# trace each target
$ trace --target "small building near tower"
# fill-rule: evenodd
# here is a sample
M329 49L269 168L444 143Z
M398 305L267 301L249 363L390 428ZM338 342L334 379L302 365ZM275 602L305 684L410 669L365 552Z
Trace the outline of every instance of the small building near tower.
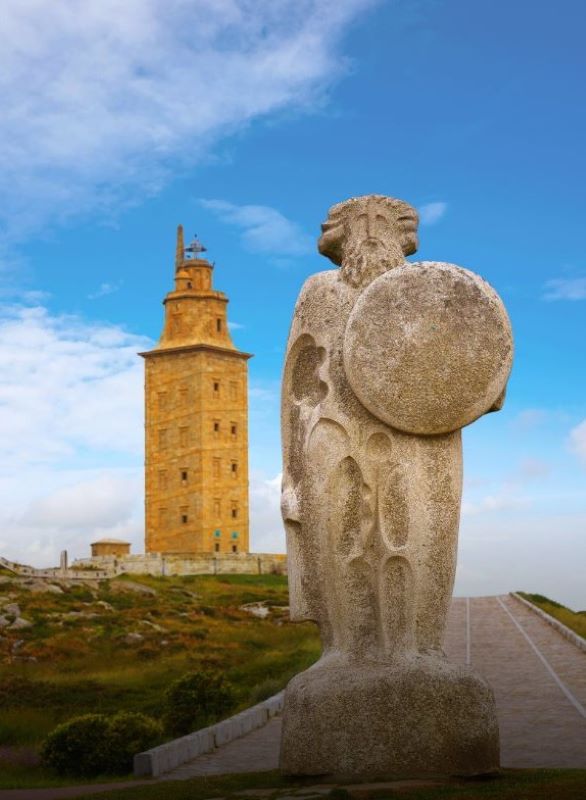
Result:
M249 552L248 464L248 411L247 362L251 355L237 350L232 341L227 320L228 297L212 285L213 264L201 256L206 249L196 240L185 248L182 229L178 226L175 265L175 288L164 298L165 322L160 341L154 349L140 354L145 360L145 553L174 554L244 554Z
M122 540L111 538L104 538L91 543L91 549L92 557L109 556L117 556L115 557L125 556L130 554L130 543Z

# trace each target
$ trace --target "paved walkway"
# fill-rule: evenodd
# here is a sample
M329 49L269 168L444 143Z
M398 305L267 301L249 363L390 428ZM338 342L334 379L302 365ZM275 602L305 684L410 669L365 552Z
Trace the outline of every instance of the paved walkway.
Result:
M529 609L509 596L479 598L455 598L452 604L445 644L447 656L455 662L471 664L488 679L495 692L501 737L501 763L503 767L586 767L586 655ZM209 754L202 756L164 776L164 779L175 780L204 775L270 770L278 768L280 720L276 719L266 726Z

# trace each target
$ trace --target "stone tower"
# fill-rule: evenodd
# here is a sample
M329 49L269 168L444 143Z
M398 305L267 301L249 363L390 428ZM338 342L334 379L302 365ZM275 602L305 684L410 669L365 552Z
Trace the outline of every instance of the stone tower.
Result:
M182 226L178 226L175 271L175 288L164 298L165 322L161 338L155 349L141 354L145 359L145 552L172 553L247 553L249 549L247 363L251 356L236 349L231 339L227 323L227 296L212 287L213 265L201 256L205 249L196 240L185 249Z

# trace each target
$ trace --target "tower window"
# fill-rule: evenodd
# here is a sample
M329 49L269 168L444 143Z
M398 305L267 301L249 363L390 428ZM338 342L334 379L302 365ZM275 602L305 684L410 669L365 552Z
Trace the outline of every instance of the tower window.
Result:
M219 552L220 550L220 544L219 542L215 542L214 546L214 550L215 552Z
M230 399L235 400L237 399L238 393L238 386L237 382L231 380L230 385Z
M238 463L236 462L232 462L231 465L231 475L232 473L233 477L237 477L236 476L238 472Z
M218 318L217 320L216 318L216 330L217 332L221 332L222 330L222 320Z
M215 517L219 519L221 512L221 505L220 500L216 498L216 499L213 500L213 512Z
M179 390L179 397L180 401L182 404L186 403L188 394L188 389L187 385L183 384L182 384Z
M189 427L179 427L179 441L180 447L186 447L188 443L188 435Z
M221 459L217 458L214 458L212 463L213 471L212 473L214 478L220 478Z
M213 425L213 430L216 435L220 433L220 423L218 420L214 420Z
M159 508L159 514L158 512L159 522L159 526L161 527L165 527L167 523L167 508Z
M214 381L213 384L213 391L215 396L219 396L220 390L220 385L219 381Z
M160 449L165 449L168 445L168 433L167 429L159 429L159 445Z
M232 438L236 438L237 436L237 424L233 422L232 421L230 429Z
M188 470L183 468L180 472L181 477L181 481L183 485L186 485L188 481Z
M232 544L232 548L231 548L233 553L237 553L238 551L238 546L236 544Z
M233 539L237 539L239 535L238 532L232 532L231 537Z
M188 282L187 283L187 288L190 289L192 288L192 282L190 281Z
M180 511L180 515L181 523L183 524L187 524L188 522L188 507L181 507Z
M215 538L219 538L221 535L221 530L217 529L214 532L214 536Z
M238 517L238 508L237 504L233 504L232 507L231 512L231 516L233 519L237 519Z

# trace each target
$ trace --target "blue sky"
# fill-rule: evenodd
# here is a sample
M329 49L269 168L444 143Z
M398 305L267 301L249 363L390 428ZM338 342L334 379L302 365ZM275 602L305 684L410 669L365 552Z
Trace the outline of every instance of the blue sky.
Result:
M421 209L420 250L414 258L449 261L477 271L499 291L511 315L517 355L504 411L483 418L465 431L465 483L457 593L482 594L521 588L546 593L577 608L586 608L586 382L585 357L586 265L582 240L585 200L584 4L567 0L557 3L445 0L374 2L367 0L127 0L90 0L81 8L71 0L5 0L0 32L2 106L9 111L0 122L0 354L4 378L0 387L0 486L6 499L0 517L0 552L38 564L54 562L61 548L82 556L96 535L126 536L141 550L142 365L134 354L160 335L163 299L172 282L175 226L180 222L204 242L217 265L215 285L229 294L235 342L250 353L253 546L259 550L281 550L284 540L278 516L279 384L285 342L295 298L306 276L329 266L314 249L319 226L329 206L352 195L376 192L404 198Z

